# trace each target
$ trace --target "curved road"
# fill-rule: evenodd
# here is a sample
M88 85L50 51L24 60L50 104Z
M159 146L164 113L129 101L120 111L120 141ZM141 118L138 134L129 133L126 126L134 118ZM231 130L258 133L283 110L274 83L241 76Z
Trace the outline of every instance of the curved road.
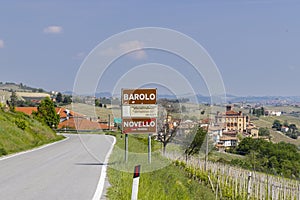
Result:
M67 135L68 139L46 147L26 153L7 158L0 158L0 199L11 200L55 200L81 200L98 199L101 195L105 176L100 177L106 166L105 159L115 140L112 136L98 135L85 135Z

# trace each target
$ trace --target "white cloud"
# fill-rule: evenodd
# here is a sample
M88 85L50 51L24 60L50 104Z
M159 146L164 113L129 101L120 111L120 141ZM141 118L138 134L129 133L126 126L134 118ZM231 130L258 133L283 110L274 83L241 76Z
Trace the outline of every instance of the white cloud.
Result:
M62 33L63 29L61 26L49 26L43 29L44 33L51 34L58 34Z
M4 48L4 41L0 39L0 48Z
M139 60L147 58L147 54L146 53L143 49L144 47L144 43L136 40L133 41L130 41L119 44L118 47L114 48L109 48L102 52L101 51L101 55L108 56L116 56L120 54L122 54L129 51L135 51L131 53L128 55L135 59Z

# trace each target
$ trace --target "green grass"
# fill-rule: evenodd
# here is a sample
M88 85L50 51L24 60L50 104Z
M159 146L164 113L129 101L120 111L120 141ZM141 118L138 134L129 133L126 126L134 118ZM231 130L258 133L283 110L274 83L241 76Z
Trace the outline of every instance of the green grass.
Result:
M245 159L245 156L238 155L236 154L222 152L214 151L214 150L209 153L208 160L215 162L231 163L230 162L232 161L230 160L237 159L241 159L241 160Z
M123 200L131 198L132 179L134 166L141 163L141 171L139 189L138 199L172 200L177 199L183 200L192 199L201 199L205 200L214 199L214 195L210 189L194 180L189 178L186 172L177 167L173 164L162 157L159 152L160 144L152 140L152 164L147 164L147 135L129 135L128 141L129 143L129 159L127 164L124 163L124 141L124 137L120 138L120 134L116 134L117 142L109 161L110 165L108 169L108 178L111 185L108 189L107 194L109 199L113 199Z
M5 112L0 109L0 156L18 152L26 150L52 142L57 141L65 137L59 136L54 133L51 129L37 121L26 115L22 113ZM18 128L16 121L20 123L20 120L26 126L20 126L20 124Z

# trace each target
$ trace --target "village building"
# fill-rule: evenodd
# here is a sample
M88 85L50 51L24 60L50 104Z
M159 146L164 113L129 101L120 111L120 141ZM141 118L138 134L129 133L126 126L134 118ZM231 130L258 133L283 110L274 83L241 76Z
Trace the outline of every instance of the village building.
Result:
M237 112L233 110L232 111L232 106L226 106L226 112L224 113L217 113L216 117L215 118L215 123L217 124L221 124L224 128L225 131L235 131L239 133L242 133L246 131L247 123L248 125L249 121L248 116L244 115L241 111Z

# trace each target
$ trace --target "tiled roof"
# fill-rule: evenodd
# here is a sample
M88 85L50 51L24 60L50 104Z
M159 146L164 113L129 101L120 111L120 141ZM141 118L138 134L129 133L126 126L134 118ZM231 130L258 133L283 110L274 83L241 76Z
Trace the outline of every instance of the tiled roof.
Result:
M37 107L16 107L15 110L19 112L22 112L28 115L31 115L34 110L36 112L37 111Z
M37 107L16 107L16 111L22 112L26 114L31 115L34 110L36 112L37 111ZM65 108L57 107L55 109L56 113L60 115L60 118L65 118L67 117L66 110ZM74 116L75 113L72 111L70 111L70 115L73 116ZM76 116L83 116L81 115L80 115L76 113Z
M232 110L229 110L228 112L227 110L225 114L228 115L239 115L239 113Z
M55 109L57 114L61 115L60 116L60 118L65 118L67 117L67 109L60 107L56 107ZM83 117L84 115L78 113L71 110L68 110L69 112L69 116Z
M220 138L220 141L224 141L233 140L239 140L235 137L224 136Z

